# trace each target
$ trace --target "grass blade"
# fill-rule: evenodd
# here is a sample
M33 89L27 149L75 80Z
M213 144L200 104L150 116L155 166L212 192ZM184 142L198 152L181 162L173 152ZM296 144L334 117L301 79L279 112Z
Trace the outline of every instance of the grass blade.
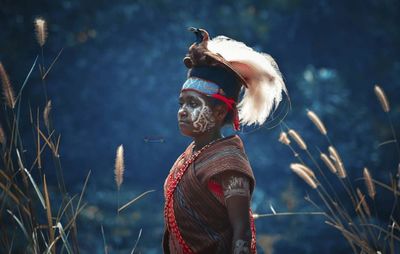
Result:
M63 47L59 52L55 59L54 60L51 64L49 68L47 69L46 74L45 72L42 78L43 79L45 79L48 74L56 62L60 56L64 49Z
M22 92L23 90L28 81L33 70L37 62L39 56L36 56L36 57L33 64L32 65L30 70L27 75L19 92L16 99L17 101L20 96L21 98Z
M30 239L30 237L29 237L27 232L23 224L11 211L7 209L7 211L14 219L18 224L23 232L25 236L29 241Z
M61 223L59 222L58 222L56 227L58 228L61 238L68 253L68 254L72 254L73 253L70 245L68 242L67 237L65 233Z
M20 104L21 100L20 97L22 96L22 92L24 88L27 83L36 64L38 59L38 56L36 56L35 60L30 70L27 75L21 88L17 96L16 100L18 100L17 118L17 122L19 122L20 114Z
M104 230L103 225L101 225L102 239L103 237L104 252L106 254L108 254L108 248L106 242Z
M120 212L138 200L149 193L156 191L154 190L151 190L147 191L141 194L137 197L133 199L124 205L120 208L119 207L118 212Z
M23 169L28 176L37 194L42 205L44 209L46 209L45 202L43 196L40 191L34 180L29 172L26 168L23 168Z
M18 161L20 165L21 169L23 169L28 176L39 198L44 209L46 209L46 208L43 196L40 191L38 187L28 170L23 166L18 149L16 149L17 154L18 158Z
M85 180L84 185L82 189L81 194L78 201L76 210L78 211L80 207L80 205L82 198L87 186L87 184L91 174L91 170L89 170L88 174Z
M62 236L58 236L54 239L53 243L52 241L51 243L48 247L46 251L46 254L50 254L51 252L51 250L56 243L61 237Z
M133 254L135 250L140 239L142 233L142 229L140 229L139 233L134 246L131 252L131 254Z

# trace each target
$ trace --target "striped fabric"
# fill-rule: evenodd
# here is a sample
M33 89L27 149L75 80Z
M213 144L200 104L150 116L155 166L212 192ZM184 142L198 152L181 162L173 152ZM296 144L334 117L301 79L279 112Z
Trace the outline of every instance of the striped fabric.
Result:
M219 174L227 172L237 172L243 174L249 178L252 192L255 182L253 174L245 153L243 149L243 145L239 137L237 135L225 138L215 143L201 154L189 167L181 179L174 193L174 210L180 233L185 241L194 253L230 253L232 246L232 239L233 231L227 213L226 207L215 196L209 189L208 185L211 179ZM184 253L175 237L166 230L164 235L163 242L164 253ZM177 161L171 169L170 174L174 174L177 167L183 161L191 156L193 146L191 144ZM169 184L167 180L165 187Z

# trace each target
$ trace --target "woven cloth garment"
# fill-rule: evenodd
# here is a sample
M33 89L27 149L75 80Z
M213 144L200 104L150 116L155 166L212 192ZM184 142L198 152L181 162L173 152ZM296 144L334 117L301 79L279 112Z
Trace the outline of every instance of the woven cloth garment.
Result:
M236 135L224 138L216 142L202 152L188 167L177 185L173 194L173 211L166 212L165 217L165 231L163 239L163 249L164 253L228 253L232 252L232 240L233 232L225 205L218 200L208 187L209 181L218 174L229 172L237 172L247 177L250 181L250 192L252 193L255 183L253 173L244 150L242 140ZM165 194L174 178L174 177L185 162L192 156L193 142L176 161L171 169L164 186ZM250 220L252 228L252 252L255 253L255 234L254 221L250 213ZM175 233L176 229L171 228L171 216L176 222L180 236ZM182 240L178 238L183 238L185 244L190 248L191 252L185 251L182 247Z

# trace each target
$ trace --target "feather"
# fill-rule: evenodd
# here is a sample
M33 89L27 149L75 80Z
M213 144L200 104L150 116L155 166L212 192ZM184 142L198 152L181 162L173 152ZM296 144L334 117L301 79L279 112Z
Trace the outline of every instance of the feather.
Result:
M239 117L241 124L248 125L259 124L263 124L271 113L277 108L282 98L282 91L287 94L287 90L281 74L275 60L268 54L258 52L247 46L243 43L229 38L225 36L218 36L208 41L207 46L208 50L223 57L230 65L232 69L241 75L246 82L244 94L242 99L238 105Z

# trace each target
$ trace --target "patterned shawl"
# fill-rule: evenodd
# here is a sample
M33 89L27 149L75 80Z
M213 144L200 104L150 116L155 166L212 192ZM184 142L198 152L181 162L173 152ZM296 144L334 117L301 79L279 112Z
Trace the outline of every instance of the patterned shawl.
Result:
M163 239L163 247L164 253L230 253L232 249L232 242L233 230L230 223L226 207L217 200L207 187L208 181L214 176L221 173L230 171L234 172L238 172L248 177L250 181L250 190L252 194L254 188L255 182L254 176L243 147L243 144L239 136L235 135L220 140L213 144L198 155L198 157L193 159L193 142L176 161L171 169L164 186L166 202L165 211L165 231ZM251 213L250 216L252 231L252 252L255 253L255 230L254 223Z

